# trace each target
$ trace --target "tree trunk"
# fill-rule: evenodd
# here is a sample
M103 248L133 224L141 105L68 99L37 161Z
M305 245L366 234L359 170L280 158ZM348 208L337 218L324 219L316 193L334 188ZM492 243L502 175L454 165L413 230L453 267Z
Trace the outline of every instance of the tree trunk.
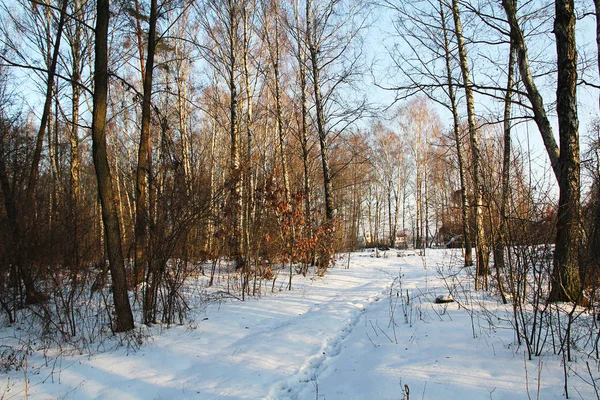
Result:
M301 102L300 142L302 153L304 180L304 196L305 219L304 223L305 231L305 239L311 240L313 235L310 189L310 167L309 162L310 156L310 152L308 140L308 128L307 121L308 119L306 69L306 60L302 38L306 36L302 34L301 24L299 20L300 14L297 0L294 4L297 40L297 49L298 73L299 77ZM313 250L306 261L307 264L314 264L315 258Z
M526 89L528 98L531 104L534 119L540 132L554 172L560 182L559 153L559 149L555 140L553 131L545 110L543 99L534 82L529 66L528 52L523 33L519 25L516 13L517 7L517 0L502 0L502 4L504 8L510 27L510 34L517 56L517 63L521 79Z
M453 117L453 127L454 139L456 147L460 186L462 224L464 252L464 266L473 266L471 237L469 225L469 209L467 193L463 153L461 140L460 121L452 74L450 47L446 22L441 0L440 1L440 14L444 39L445 60L448 85L448 94L450 101L450 105Z
M556 1L556 17L554 31L556 36L558 77L557 86L557 110L559 123L560 151L556 143L550 122L547 117L542 99L530 73L528 55L523 33L519 25L516 14L517 4L516 0L503 0L502 4L511 28L511 39L514 43L520 75L526 89L528 98L531 104L534 118L540 132L559 186L559 206L557 220L557 234L552 276L552 288L549 301L580 301L581 287L579 272L579 248L581 231L580 218L580 192L578 126L576 91L576 80L577 76L576 65L577 55L575 45L575 19L572 1Z
M600 60L600 0L594 0L596 19L596 33L597 53L597 60ZM600 61L598 61L598 72L600 76ZM600 105L600 94L599 96L599 107Z
M108 84L108 42L109 0L97 0L97 16L95 34L94 89L93 99L92 140L93 157L96 173L99 195L102 207L102 214L112 281L116 319L115 324L115 332L122 332L134 329L134 323L127 291L124 263L121 245L121 235L113 191L111 174L107 156L106 133L106 123Z
M484 281L484 285L487 289L487 276L489 273L489 256L484 229L483 220L483 189L480 179L480 153L478 141L478 136L475 118L473 96L470 79L470 75L467 57L459 11L458 0L452 0L453 15L457 40L460 64L465 92L466 97L469 135L471 144L473 169L474 198L476 247L477 267L477 277L483 277ZM478 279L476 279L476 289L478 285Z
M230 94L229 112L230 120L230 185L230 202L229 206L232 219L232 231L229 242L230 246L231 256L235 262L237 268L243 268L245 263L243 256L243 244L241 234L243 222L242 193L242 175L240 159L238 115L238 98L236 76L236 70L238 63L237 59L238 25L238 6L236 1L229 0L228 19L229 26L228 37L228 83Z
M318 56L319 50L315 41L315 29L311 15L312 1L307 0L306 5L307 30L306 34L311 60L313 84L317 124L317 130L319 138L323 177L325 208L325 223L324 225L326 241L323 245L324 249L323 253L320 258L319 262L321 269L327 269L329 265L329 260L332 255L332 245L334 230L334 222L335 212L333 202L332 183L329 162L327 136L327 132L325 126L324 107L321 88L319 58Z
M150 177L152 152L150 132L151 112L151 104L156 35L157 1L152 0L150 12L146 69L142 75L143 83L143 91L141 129L136 172L136 210L135 233L135 261L134 268L135 284L143 282L145 272L147 271L150 279L149 262L149 221L151 217L149 211L148 196ZM150 323L148 314L150 305L154 301L151 297L145 299L144 310L144 323ZM146 296L153 291L147 287ZM142 18L138 14L136 19Z
M245 117L246 127L246 155L244 169L244 189L245 193L243 197L243 235L242 233L243 243L242 247L246 258L249 257L250 249L250 235L252 220L252 213L253 196L254 192L252 175L252 161L253 135L252 131L253 115L253 105L252 86L250 80L250 36L249 17L248 2L244 1L242 5L243 39L242 47L243 51L244 88L246 93L246 113ZM244 278L247 292L249 290L248 282L250 272L250 263L247 259L244 265Z
M81 89L80 86L82 67L81 56L83 27L80 21L75 20L75 30L72 35L71 41L72 53L72 73L71 77L72 81L71 85L72 91L72 121L69 139L71 156L70 175L71 199L75 212L76 217L77 213L78 202L80 198L80 174L81 158L79 152L79 141L78 137L79 129L79 116ZM82 17L81 9L82 5L76 0L73 4L74 11L78 18Z
M549 297L549 301L566 301L581 302L581 285L579 273L580 261L581 226L580 185L580 164L577 101L576 89L577 83L577 53L575 39L575 16L573 0L555 0L556 16L554 27L554 32L556 37L558 74L557 85L557 108L560 144L559 201L557 219L557 232L554 262L552 276L552 289Z
M157 0L151 0L146 68L143 78L143 89L142 112L140 142L138 150L138 162L136 172L136 212L135 235L135 268L134 273L136 283L141 283L146 271L146 285L144 303L144 323L149 324L154 322L156 300L154 296L158 284L156 280L158 276L154 266L157 264L149 260L150 247L149 228L151 218L148 192L151 176L152 151L150 134L152 90L156 41Z
M504 140L501 186L500 213L500 225L495 239L494 250L494 261L499 289L504 304L507 303L502 284L500 271L504 269L505 265L504 253L507 235L507 210L509 198L509 192L511 157L511 133L512 97L514 82L514 71L515 55L512 39L509 51L509 59L507 67L507 82L504 106Z

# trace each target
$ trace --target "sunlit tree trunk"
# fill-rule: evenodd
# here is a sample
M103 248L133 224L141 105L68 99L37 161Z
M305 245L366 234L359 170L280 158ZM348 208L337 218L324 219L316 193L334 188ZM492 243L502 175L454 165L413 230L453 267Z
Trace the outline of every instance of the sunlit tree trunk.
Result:
M151 217L149 203L149 187L151 176L152 151L151 144L150 128L152 88L154 69L157 9L157 0L152 0L150 13L147 52L147 58L144 71L144 63L140 61L142 70L143 90L142 107L141 128L136 171L136 208L135 231L135 255L134 274L136 283L141 283L149 266L149 221ZM145 307L145 313L149 311L147 307L153 302L152 296L148 297L146 292ZM147 320L150 316L145 314L145 323L152 322ZM140 17L139 13L136 17L139 23ZM139 42L138 46L143 45Z
M112 281L112 287L116 318L114 327L116 332L128 331L134 328L134 323L127 291L124 263L121 245L121 235L107 154L106 137L106 123L108 88L108 30L110 10L109 12L109 0L97 0L97 15L95 33L94 90L93 98L92 141L93 158L96 171L99 197L101 202L105 235Z
M483 189L480 174L480 153L477 129L475 118L473 93L471 87L470 74L459 9L458 0L452 0L452 7L455 26L455 32L457 40L460 64L466 98L468 125L472 156L473 170L475 226L476 244L477 272L476 287L478 287L480 278L483 278L484 287L487 288L489 269L489 255L483 222Z
M557 234L552 275L552 288L549 301L581 301L581 285L579 271L579 250L581 230L580 219L581 214L580 199L579 141L576 91L577 67L577 53L575 45L575 23L573 1L556 1L556 16L554 30L556 38L558 75L557 88L557 109L559 125L560 150L554 138L554 134L544 106L543 99L536 86L530 71L528 53L523 33L517 19L517 0L501 0L511 29L511 39L515 47L520 75L525 87L534 117L542 138L559 186L559 205L557 219Z
M295 55L298 63L298 76L300 95L300 117L299 136L302 154L303 172L304 208L304 222L305 238L310 239L313 235L313 222L311 206L310 158L310 148L308 136L308 117L307 94L307 79L305 47L303 41L306 35L300 22L300 13L298 1L294 1L294 10L296 27L295 31L297 43L296 51ZM314 264L314 252L311 251L311 256L306 260L306 263Z
M533 118L537 125L541 135L554 172L558 180L560 175L559 160L559 151L550 122L547 116L542 96L539 92L535 84L531 73L527 47L525 43L524 35L519 25L516 13L517 11L517 0L502 0L502 4L506 14L510 27L511 40L513 43L517 58L517 64L521 79L527 92L527 96L531 104L531 109L533 113Z
M511 129L512 123L511 119L512 111L512 98L514 82L514 72L515 54L511 40L511 45L509 51L509 59L507 67L507 84L504 102L503 143L503 158L501 182L500 217L500 225L495 239L494 250L494 261L499 288L503 302L506 304L506 300L501 279L501 272L505 266L505 259L504 254L507 235L507 228L509 192L511 157Z
M243 172L242 217L242 232L241 237L243 242L241 246L245 261L243 270L245 291L249 293L249 278L251 271L250 258L250 251L251 241L250 234L251 230L254 200L253 169L252 165L253 137L252 125L253 123L253 90L251 82L250 63L251 21L250 17L254 10L250 9L250 2L243 0L240 5L242 16L242 53L243 79L245 95L246 156L244 161Z
M460 128L460 120L455 92L451 63L450 42L448 36L448 32L445 17L442 6L442 2L440 0L440 14L444 40L444 52L446 69L448 86L448 93L453 120L453 131L457 157L460 186L461 205L463 240L465 255L464 263L466 267L473 265L472 252L471 235L469 225L469 209L467 193L463 151Z
M136 249L135 272L137 283L141 281L146 270L146 283L144 301L144 321L147 325L155 321L156 297L158 285L158 278L157 263L150 259L151 252L150 245L151 241L149 235L150 221L153 217L151 213L151 200L149 194L152 177L152 148L150 131L152 96L152 91L156 45L157 0L151 0L150 10L148 40L146 64L146 68L143 78L142 112L140 142L138 152L138 163L136 171L136 209L135 242Z
M552 276L552 289L549 297L549 301L581 301L581 285L579 273L580 264L581 224L580 187L580 160L577 101L577 52L575 38L575 30L576 18L573 0L556 0L555 4L556 12L554 31L556 39L558 76L557 85L557 108L560 144L560 153L559 198L557 218L557 232L554 262Z

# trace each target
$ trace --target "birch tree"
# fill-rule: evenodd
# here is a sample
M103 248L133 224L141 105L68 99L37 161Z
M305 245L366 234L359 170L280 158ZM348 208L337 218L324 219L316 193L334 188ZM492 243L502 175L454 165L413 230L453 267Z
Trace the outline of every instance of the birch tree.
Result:
M489 273L489 252L483 224L483 188L480 179L480 153L475 115L473 93L471 85L470 70L467 55L466 47L464 40L458 0L452 0L452 10L454 22L454 29L457 41L463 88L466 96L467 118L472 157L474 202L476 247L477 271L477 278L483 277L484 287L487 288L487 276ZM476 279L476 289L479 284L479 279Z

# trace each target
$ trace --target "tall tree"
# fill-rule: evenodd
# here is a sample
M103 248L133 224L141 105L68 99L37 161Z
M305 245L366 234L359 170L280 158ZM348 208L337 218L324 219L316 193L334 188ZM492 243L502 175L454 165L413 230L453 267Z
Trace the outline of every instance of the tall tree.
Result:
M155 321L156 298L158 287L158 277L157 264L148 259L151 253L150 247L149 232L151 216L150 212L152 200L149 195L152 173L152 149L150 131L151 119L152 89L154 70L154 62L156 47L157 0L151 0L150 11L146 67L143 77L143 90L140 144L138 150L138 163L136 173L136 215L135 236L136 256L135 265L136 278L139 279L141 274L146 270L146 286L144 302L144 322L148 324Z
M559 186L559 206L557 220L557 233L552 275L552 288L549 301L580 301L581 287L579 272L579 250L581 227L579 155L577 101L576 97L577 61L577 53L575 45L575 19L573 2L557 0L555 4L556 15L554 29L556 39L558 80L557 81L557 110L559 122L560 151L554 137L553 129L547 116L542 96L536 86L530 71L528 53L524 35L517 18L517 0L503 0L502 4L510 26L511 38L515 48L520 75L527 92L527 97L531 105L533 116L541 135Z
M581 284L579 274L580 262L581 226L580 185L580 158L577 103L577 53L575 37L575 26L576 22L574 0L555 0L555 7L556 13L554 27L557 51L557 106L560 148L560 156L559 160L560 174L558 178L559 188L559 198L557 218L557 233L552 278L552 289L549 297L550 301L580 301L581 293Z
M335 209L329 148L332 132L340 133L361 116L365 109L364 100L352 105L349 99L339 96L340 86L351 85L354 78L360 74L360 56L352 53L353 47L360 44L360 34L365 25L364 13L367 9L366 3L353 0L345 1L331 0L314 2L309 0L305 3L306 27L305 37L310 63L309 75L311 82L317 133L319 141L321 168L323 176L324 219L323 224L324 237L323 250L319 260L320 267L325 270L329 264L329 259L332 254L332 244L335 231Z
M460 121L452 71L452 56L450 46L449 34L446 21L446 14L443 7L442 0L439 0L439 11L444 43L444 56L447 78L448 89L447 91L453 118L453 127L454 141L456 148L460 185L463 240L465 254L464 255L464 262L465 266L473 266L471 236L469 225L469 207L467 193L467 184L465 174L465 166L461 136Z
M242 57L243 35L241 31L243 22L242 0L209 0L198 11L200 22L207 36L206 44L200 47L205 58L224 82L227 88L228 100L226 106L228 119L226 123L229 136L229 157L227 179L228 198L225 207L229 233L227 246L230 258L235 262L238 268L243 268L245 264L242 233L243 225L243 173L240 128L240 92L239 88L240 70L242 66Z
M487 242L484 230L483 217L483 190L482 183L480 179L480 153L477 129L475 118L474 101L466 49L464 41L463 32L458 0L452 0L452 8L455 27L455 33L458 47L459 59L466 99L468 128L472 154L474 194L475 232L476 239L477 277L483 277L485 287L487 287L487 276L489 273L489 251L487 247ZM478 285L478 280L476 280L476 288Z
M597 54L597 60L600 60L600 0L594 0L596 19L596 34ZM598 61L598 72L600 76L600 61ZM599 96L599 107L600 105L600 94Z
M540 132L554 172L558 180L560 174L559 163L559 149L554 136L553 130L547 115L543 99L534 81L530 68L530 62L524 34L519 24L517 16L517 0L502 0L502 4L505 11L510 28L511 41L513 43L517 58L517 64L520 76L527 93L527 97L531 105L531 109L533 113L533 118Z
M503 142L503 158L501 178L500 217L500 225L495 239L494 248L494 261L499 289L504 303L508 302L505 297L501 280L500 271L505 267L505 245L507 234L508 207L510 187L509 188L510 180L511 156L512 103L514 80L514 72L515 56L514 47L511 40L507 70L507 82L504 103Z
M121 233L108 159L106 139L106 124L108 89L108 31L110 11L109 6L109 0L97 0L97 14L95 32L94 88L93 101L92 130L92 148L99 195L102 209L102 215L112 281L113 296L116 317L115 326L115 332L125 332L134 328L133 316L127 292L124 262L121 244Z
M333 235L335 211L334 210L331 174L329 161L328 138L324 112L323 96L321 88L321 70L322 66L319 54L321 50L319 46L317 32L321 31L322 27L316 25L317 16L313 8L311 0L306 0L306 36L311 64L312 87L314 96L317 130L319 139L323 179L325 210L325 228L328 232L329 237L328 240L332 240ZM329 256L332 254L323 254L319 261L322 268L327 268L329 264ZM330 4L332 12L334 4Z

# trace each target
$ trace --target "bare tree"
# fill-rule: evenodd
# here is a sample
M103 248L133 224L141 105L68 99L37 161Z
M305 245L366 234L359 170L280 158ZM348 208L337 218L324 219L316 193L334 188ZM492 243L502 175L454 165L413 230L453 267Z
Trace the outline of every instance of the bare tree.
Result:
M335 213L334 209L332 187L327 138L327 134L325 123L323 96L321 89L321 61L319 55L320 50L317 35L317 29L323 29L315 24L316 16L313 9L311 0L306 0L306 36L311 62L311 73L313 85L313 91L315 106L317 129L319 139L323 177L323 181L325 205L325 228L328 232L326 241L330 242L333 237L334 221ZM325 269L329 266L329 258L331 254L326 253L321 255L319 262L321 267ZM334 3L330 3L328 7L333 7ZM331 14L331 12L323 14L326 16Z
M594 0L595 11L596 17L596 34L597 54L597 59L600 60L600 4L600 0ZM598 63L598 72L600 76L600 61ZM599 96L599 107L600 105L600 94Z
M136 171L136 212L135 235L135 273L136 281L139 282L143 273L147 270L144 304L144 323L154 323L155 312L156 292L158 287L157 278L157 271L153 268L156 264L149 260L150 251L149 228L151 200L148 195L152 174L152 150L150 134L150 126L152 98L152 89L154 69L154 62L156 47L157 0L151 0L149 22L147 56L143 78L142 115L140 141L138 151L138 163Z
M556 17L554 25L554 31L556 39L558 76L557 81L557 108L560 144L560 156L559 161L560 173L558 177L559 189L559 198L557 220L557 232L554 262L552 276L552 289L549 297L550 301L581 301L581 284L579 275L581 235L580 175L579 123L577 109L577 51L575 39L575 26L576 22L574 0L555 0L555 7Z
M329 259L332 254L331 245L335 229L335 209L332 180L332 174L329 157L329 143L331 131L335 128L332 119L332 115L326 115L327 111L332 109L333 101L340 85L351 83L352 77L359 72L358 58L350 56L350 51L353 44L358 41L360 32L364 26L364 21L359 18L365 6L359 2L321 1L315 3L311 0L306 0L306 41L310 63L310 75L312 82L312 88L317 132L319 140L323 181L325 218L323 228L325 235L324 251L319 260L319 264L322 269L326 269L329 265ZM352 120L360 117L363 104L351 110L341 110ZM336 75L325 76L328 67L336 67L341 71ZM346 6L342 13L337 9ZM348 61L348 65L343 64L344 58ZM322 87L327 82L327 88ZM345 127L349 124L346 120Z
M465 174L465 169L460 126L460 121L452 71L452 58L450 46L449 34L446 22L446 14L441 0L439 2L439 9L440 21L443 33L444 45L444 58L446 69L448 87L447 91L453 118L453 131L456 150L460 183L463 240L464 248L465 266L473 266L472 253L471 237L469 225L469 207L467 193L467 186Z
M93 99L92 140L93 159L96 171L98 190L102 208L102 215L113 288L113 295L116 316L115 327L116 332L128 331L134 328L134 322L127 292L124 262L121 244L121 233L108 158L106 142L106 123L108 88L108 30L110 10L109 5L109 0L97 0L97 15L95 33L94 90Z
M512 111L512 102L514 79L515 53L511 42L511 46L509 52L509 58L507 68L507 83L505 96L504 113L502 178L501 187L500 210L500 225L495 239L494 248L494 262L496 271L496 275L500 291L503 301L506 305L507 301L504 294L500 271L505 267L505 244L507 237L507 225L510 187L511 149L511 133L512 123L511 119Z
M228 222L231 227L228 237L228 245L230 256L236 263L239 268L243 268L245 264L242 233L243 223L243 198L242 194L243 178L243 169L241 156L240 120L239 113L240 101L239 84L240 70L242 66L241 48L243 44L243 35L241 31L243 23L242 0L209 0L199 11L199 18L207 37L207 43L201 47L203 54L207 61L211 65L226 84L229 96L227 108L228 118L228 128L230 143L228 181L229 197L227 205Z
M557 220L557 233L552 276L552 289L549 299L553 301L580 301L581 287L579 273L580 217L581 213L579 196L580 186L578 128L576 91L577 67L577 51L575 45L575 20L572 2L556 1L556 18L554 30L556 36L558 77L557 84L557 110L559 122L560 151L556 143L551 125L547 115L542 96L536 86L530 71L528 53L523 32L517 18L517 0L503 0L502 4L510 26L511 39L515 47L520 75L527 92L534 118L543 140L555 175L559 185L559 206Z
M150 132L151 118L152 90L156 44L157 0L151 0L150 7L148 39L147 43L146 62L140 57L143 86L141 130L137 161L136 176L136 186L135 207L136 211L135 226L135 257L134 272L136 283L140 283L146 270L151 276L148 269L149 255L149 234L150 208L149 189L152 173L152 149ZM141 27L138 1L135 1L137 16L136 17L140 56L143 54L143 44L141 37ZM153 303L152 296L146 293L146 302Z
M489 252L483 224L483 188L480 179L480 154L474 108L474 102L471 84L469 67L467 58L466 47L464 41L458 0L452 0L452 6L455 29L455 33L458 46L458 50L464 90L466 95L467 117L472 157L473 170L475 227L476 245L477 271L478 277L483 277L484 281L484 285L487 289L487 276L489 273ZM476 280L476 287L478 287L478 280Z

